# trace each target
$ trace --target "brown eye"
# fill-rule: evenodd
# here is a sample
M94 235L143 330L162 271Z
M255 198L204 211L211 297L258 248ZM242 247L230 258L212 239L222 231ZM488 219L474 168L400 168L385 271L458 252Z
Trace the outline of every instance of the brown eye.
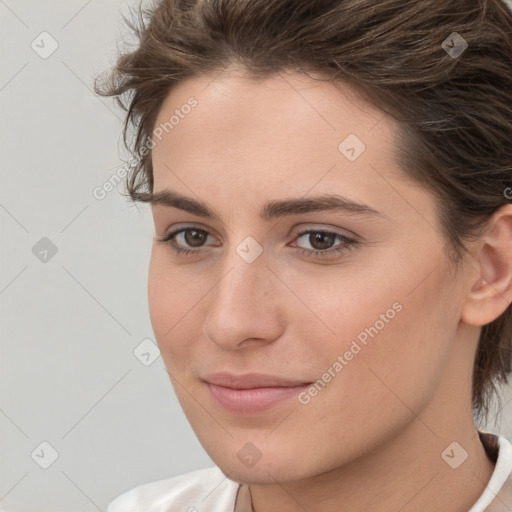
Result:
M360 245L360 242L356 241L338 233L321 230L310 230L299 233L297 236L298 239L310 235L305 239L313 249L301 248L297 248L302 255L326 258L339 256L343 252L353 249ZM342 242L336 246L333 244L337 241Z
M209 231L194 227L188 227L179 229L161 237L154 238L157 242L166 244L177 254L182 254L187 255L202 252L199 248L203 246L209 235ZM179 242L175 241L179 238Z
M199 230L195 228L187 228L183 230L184 236L184 240L186 244L192 247L199 247L206 241L208 234L205 230Z
M308 235L306 239L312 249L298 247L297 249L302 255L325 258L330 258L338 256L342 253L350 250L359 246L360 242L356 241L338 233L322 230L308 230L296 235L298 239L302 238ZM154 238L156 241L168 245L176 254L187 255L192 255L204 252L201 249L211 234L206 230L194 227L187 227L175 231L161 237ZM337 241L341 243L335 245Z
M322 232L310 232L308 241L314 249L319 250L324 250L329 249L336 240L336 236L332 233Z

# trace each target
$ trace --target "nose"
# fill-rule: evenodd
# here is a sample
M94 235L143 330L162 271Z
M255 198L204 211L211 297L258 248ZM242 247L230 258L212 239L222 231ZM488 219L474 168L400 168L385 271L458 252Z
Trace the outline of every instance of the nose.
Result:
M283 320L278 302L280 295L278 287L284 287L266 265L264 261L255 261L249 264L235 253L235 257L230 259L230 265L210 295L209 312L204 323L203 334L219 347L225 350L237 350L242 348L264 346L279 338L283 325Z

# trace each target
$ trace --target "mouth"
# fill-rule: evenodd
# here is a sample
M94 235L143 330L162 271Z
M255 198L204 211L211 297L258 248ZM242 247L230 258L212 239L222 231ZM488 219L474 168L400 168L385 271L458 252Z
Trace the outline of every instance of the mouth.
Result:
M309 382L285 379L276 376L261 374L254 374L236 375L224 373L218 373L207 376L203 379L215 404L221 407L228 413L239 415L250 415L265 411L296 396L313 383Z

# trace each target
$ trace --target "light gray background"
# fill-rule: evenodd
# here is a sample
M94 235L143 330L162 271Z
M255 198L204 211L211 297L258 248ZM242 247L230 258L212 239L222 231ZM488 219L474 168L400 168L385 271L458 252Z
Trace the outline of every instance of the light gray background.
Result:
M1 130L0 137L2 184L0 191L1 258L0 291L1 322L0 371L0 509L11 512L102 512L114 497L135 485L214 465L196 439L177 402L160 357L147 367L133 353L143 340L153 338L147 306L146 283L153 225L148 207L135 208L114 189L102 201L94 198L92 191L110 178L122 165L126 156L120 141L122 114L111 101L98 98L92 91L92 77L114 62L117 40L126 33L120 14L137 3L118 0L0 0L0 32L1 42L0 93ZM487 424L486 429L512 437L512 392L504 389L502 420ZM57 247L57 253L43 262L33 252L33 247L45 236ZM48 32L59 47L45 59L30 46L34 40L39 52L49 51L53 41L40 33ZM53 453L41 442L48 442L59 456L46 470L41 467Z
M0 292L1 324L0 384L0 507L11 512L92 512L104 509L115 495L138 484L213 465L200 446L181 411L160 357L146 368L132 353L145 338L154 339L148 315L146 282L153 226L147 206L133 207L115 190L99 201L91 194L121 167L126 156L120 140L122 114L110 100L99 99L92 91L92 78L114 61L117 38L125 32L119 10L128 14L128 2L99 0L9 0L0 2L1 65L0 88L2 185L0 189L1 257ZM30 456L43 440L51 444L60 456L48 469L42 469ZM53 54L44 60L30 46L43 30L49 33L60 45ZM44 236L56 245L59 251L44 264L32 252L32 247ZM43 448L34 455L39 462L48 455Z

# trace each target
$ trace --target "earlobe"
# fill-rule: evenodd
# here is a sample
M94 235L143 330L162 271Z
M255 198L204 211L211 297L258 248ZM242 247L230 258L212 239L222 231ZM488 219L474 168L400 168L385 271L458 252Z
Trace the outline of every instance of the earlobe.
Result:
M500 208L491 218L485 231L482 235L480 249L475 255L473 266L478 273L478 276L472 285L462 312L461 320L470 325L481 326L489 324L501 315L512 304L512 204L507 204Z

